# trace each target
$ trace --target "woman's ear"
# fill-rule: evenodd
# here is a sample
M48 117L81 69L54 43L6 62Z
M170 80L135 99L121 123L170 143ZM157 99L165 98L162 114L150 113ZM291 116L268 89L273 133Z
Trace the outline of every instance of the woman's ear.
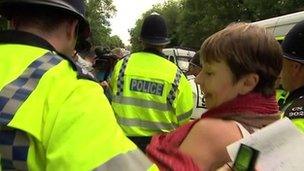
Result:
M239 82L239 94L244 95L250 92L255 88L259 81L259 76L257 74L253 73L245 75L242 79L241 77L241 80Z

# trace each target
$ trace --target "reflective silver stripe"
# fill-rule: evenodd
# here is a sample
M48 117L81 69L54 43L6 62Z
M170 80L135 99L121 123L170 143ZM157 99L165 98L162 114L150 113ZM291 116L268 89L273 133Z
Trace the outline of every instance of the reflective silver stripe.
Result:
M25 132L20 131L16 129L12 129L7 127L1 126L0 131L0 135L1 139L0 144L0 148L2 169L5 170L28 170L26 160L27 162L27 158L29 146L29 141L28 137Z
M108 161L100 166L101 167L96 168L95 171L117 171L121 170L128 171L144 171L149 169L153 164L141 151L137 149L138 150L131 151L127 153L118 155Z
M20 76L16 79L10 83L5 86L0 92L0 138L1 166L3 170L27 170L27 163L26 163L29 146L29 141L28 137L25 132L20 131L12 128L8 128L7 125L13 118L15 114L23 103L24 103L37 86L39 81L46 72L51 68L59 63L62 59L58 56L51 53L47 53L30 64Z
M149 108L158 110L163 111L168 111L172 110L172 107L170 105L162 103L150 101L149 100L139 99L131 97L118 96L114 96L112 99L112 103L113 102L125 105L132 105L145 108Z
M0 92L0 125L7 125L11 120L16 112L26 99L27 99L38 84L41 77L52 67L59 63L62 59L56 55L49 53L47 53L30 64L28 68L16 79L4 87Z
M190 118L192 114L193 110L192 108L191 110L185 113L178 116L177 117L177 118L179 122Z
M174 123L165 123L159 122L145 121L138 119L131 119L118 117L120 116L116 114L116 118L118 123L123 126L134 126L138 127L145 128L152 131L168 130L172 130L178 127L178 125Z
M172 105L174 100L175 100L177 91L179 85L180 79L182 75L183 74L181 70L177 68L177 71L175 76L174 81L172 84L172 87L169 93L167 98L168 102Z
M120 69L117 82L117 94L118 96L123 94L124 80L125 71L127 66L128 61L130 57L130 55L129 55L125 57L124 57L121 68Z

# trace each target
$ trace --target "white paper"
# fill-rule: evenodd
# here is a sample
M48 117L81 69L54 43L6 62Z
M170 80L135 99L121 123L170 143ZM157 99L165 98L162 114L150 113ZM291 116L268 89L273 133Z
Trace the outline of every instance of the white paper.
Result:
M304 134L300 132L288 118L284 118L258 131L253 134L238 141L226 147L229 154L233 162L234 160L241 142L242 143L248 145L260 151L260 154L257 162L257 166L259 170L266 171L304 171Z

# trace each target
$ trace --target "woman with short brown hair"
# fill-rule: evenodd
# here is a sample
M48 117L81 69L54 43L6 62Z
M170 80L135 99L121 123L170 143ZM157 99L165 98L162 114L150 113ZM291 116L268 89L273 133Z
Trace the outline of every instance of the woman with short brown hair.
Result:
M274 95L275 82L280 72L282 64L282 50L274 37L263 28L246 23L235 23L230 25L206 39L201 48L201 54L204 65L196 80L205 94L206 105L209 110L200 119L183 126L172 133L154 136L150 144L147 148L147 152L150 158L157 163L162 170L214 170L231 161L225 147L240 139L244 136L273 122L280 118L278 107Z

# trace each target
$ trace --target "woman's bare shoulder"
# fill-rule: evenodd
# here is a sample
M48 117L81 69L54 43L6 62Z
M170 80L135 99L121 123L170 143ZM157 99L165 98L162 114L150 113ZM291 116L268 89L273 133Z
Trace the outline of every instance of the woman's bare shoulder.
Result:
M202 119L195 124L190 132L192 134L197 134L203 138L203 139L207 138L211 140L215 140L226 141L224 140L231 141L235 141L233 140L242 138L242 135L241 135L238 127L235 121L218 119L208 118L204 119Z
M202 119L195 124L183 142L180 147L181 151L191 156L196 163L200 163L201 167L210 168L219 167L230 160L228 154L226 150L226 146L242 138L242 137L236 124L234 121L227 121L219 119Z

